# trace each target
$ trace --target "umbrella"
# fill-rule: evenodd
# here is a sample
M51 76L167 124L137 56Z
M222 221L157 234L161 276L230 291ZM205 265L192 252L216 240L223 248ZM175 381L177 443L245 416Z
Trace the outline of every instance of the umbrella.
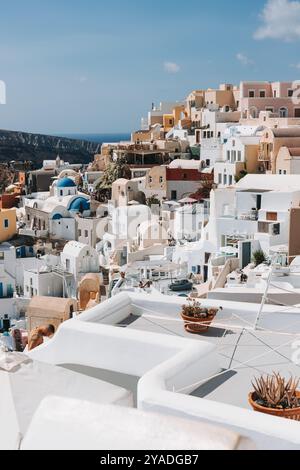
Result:
M137 201L133 200L132 200L128 203L128 206L136 206L141 204Z
M15 450L19 448L22 439L25 435L33 416L43 400L49 396L54 396L85 399L98 403L122 404L125 400L130 405L131 397L130 392L115 386L64 368L32 360L23 353L10 353L0 350L0 415L2 425L0 431L0 450Z
M164 206L165 205L174 206L179 206L180 204L178 202L174 201L163 201Z
M185 198L181 200L178 202L181 204L193 204L199 202L195 199L191 198Z

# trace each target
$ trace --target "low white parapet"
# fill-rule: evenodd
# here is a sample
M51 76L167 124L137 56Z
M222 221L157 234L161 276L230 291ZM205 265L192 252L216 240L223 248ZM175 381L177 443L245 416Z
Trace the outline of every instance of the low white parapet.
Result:
M139 377L138 392L138 407L143 410L150 411L218 424L250 438L259 449L287 449L300 448L300 423L270 416L218 402L194 397L187 395L199 388L199 383L207 381L220 371L216 346L208 342L137 330L112 326L124 320L131 313L142 314L155 306L162 307L163 298L160 294L157 298L133 295L131 299L127 294L121 294L78 317L63 324L58 331L53 340L31 352L30 355L33 359L59 365L79 365ZM180 313L180 301L170 298L164 310L165 315Z

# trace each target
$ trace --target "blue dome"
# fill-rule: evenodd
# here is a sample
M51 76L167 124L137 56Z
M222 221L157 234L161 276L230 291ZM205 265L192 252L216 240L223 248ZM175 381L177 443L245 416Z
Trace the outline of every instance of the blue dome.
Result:
M90 210L90 202L87 200L81 197L78 197L71 203L69 207L69 211L74 212L82 212Z
M59 188L65 188L72 187L76 187L76 186L75 182L71 179L66 177L67 178L63 178L59 180L58 179L57 186Z

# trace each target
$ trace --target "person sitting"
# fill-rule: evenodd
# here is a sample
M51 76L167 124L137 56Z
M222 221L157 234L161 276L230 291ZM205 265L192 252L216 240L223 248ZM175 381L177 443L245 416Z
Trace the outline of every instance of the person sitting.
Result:
M55 327L52 325L46 325L48 326L44 326L38 327L31 331L28 342L28 351L31 351L44 343L44 338L51 338L54 336L55 332Z

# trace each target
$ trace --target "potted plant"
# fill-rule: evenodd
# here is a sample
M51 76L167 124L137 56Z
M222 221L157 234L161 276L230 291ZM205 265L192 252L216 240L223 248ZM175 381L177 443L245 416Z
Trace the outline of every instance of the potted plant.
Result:
M202 333L208 330L212 322L220 309L202 307L200 302L195 299L188 302L189 303L182 306L181 316L185 323L185 327L186 331L193 334L197 334Z
M267 260L265 253L261 250L257 250L257 251L253 253L253 260L255 264L256 267L266 262Z
M300 391L298 388L300 380L299 379L291 378L287 380L278 373L274 373L270 376L262 376L253 382L254 391L249 396L249 403L255 411L279 417L300 421Z

